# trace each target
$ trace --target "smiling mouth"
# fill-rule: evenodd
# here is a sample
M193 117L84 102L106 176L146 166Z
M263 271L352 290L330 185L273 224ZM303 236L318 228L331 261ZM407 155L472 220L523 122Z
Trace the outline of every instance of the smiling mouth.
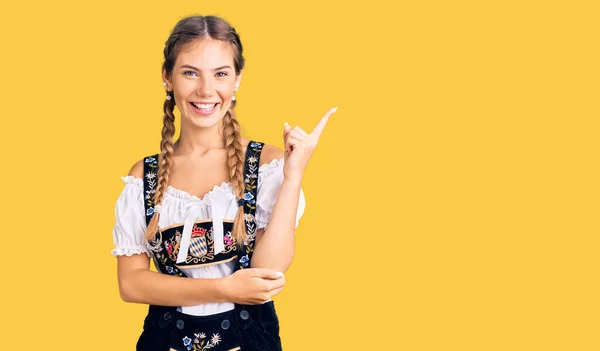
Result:
M198 103L190 102L190 105L198 112L202 114L211 114L216 108L216 106L220 103Z

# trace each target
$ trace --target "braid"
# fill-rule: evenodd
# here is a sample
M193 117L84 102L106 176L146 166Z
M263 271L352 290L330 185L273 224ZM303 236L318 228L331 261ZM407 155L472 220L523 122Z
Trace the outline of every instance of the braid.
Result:
M154 201L155 205L161 205L163 197L168 186L169 175L173 162L173 156L174 152L173 147L173 137L175 133L174 116L173 112L175 104L172 92L168 92L171 96L171 100L165 100L164 107L163 127L162 131L161 150L158 161L159 166L157 188L154 197ZM152 240L158 229L158 222L160 213L155 212L147 228L146 235L146 241Z
M228 161L229 175L233 188L235 194L237 198L242 198L244 193L244 181L243 177L244 163L244 155L241 140L240 126L235 117L235 113L233 109L235 105L235 100L223 119L223 135L227 151ZM246 231L245 227L243 206L240 206L238 213L234 221L233 231L232 236L237 239L239 245L246 242Z

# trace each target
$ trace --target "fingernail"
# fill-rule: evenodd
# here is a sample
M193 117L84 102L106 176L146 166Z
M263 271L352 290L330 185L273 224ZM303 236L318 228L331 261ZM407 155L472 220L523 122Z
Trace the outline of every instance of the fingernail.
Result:
M285 126L289 127L289 126L288 122L285 122L284 125Z
M333 110L333 112L336 112L338 108L339 107L334 107Z
M276 275L278 278L279 278L283 276L283 273L278 271L277 270Z

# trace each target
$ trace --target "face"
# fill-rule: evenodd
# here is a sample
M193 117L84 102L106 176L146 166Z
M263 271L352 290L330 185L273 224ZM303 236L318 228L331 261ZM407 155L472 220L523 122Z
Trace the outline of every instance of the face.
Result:
M234 53L231 44L225 42L207 38L194 41L182 47L176 60L171 77L167 76L163 69L163 79L167 84L166 89L173 92L176 104L181 114L182 125L192 125L197 127L208 128L219 124L230 106L236 85L241 80L241 74L236 76L234 66Z

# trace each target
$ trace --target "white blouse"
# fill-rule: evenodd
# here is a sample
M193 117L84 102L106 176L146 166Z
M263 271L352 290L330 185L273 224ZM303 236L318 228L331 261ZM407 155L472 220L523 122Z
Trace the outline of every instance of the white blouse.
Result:
M218 226L218 220L233 221L239 208L230 182L223 182L220 186L215 186L202 198L194 196L184 191L168 186L163 199L159 225L162 228L176 224L182 224L187 220L198 220L213 219L216 231ZM115 247L110 253L116 257L123 255L130 256L143 253L152 258L152 253L144 240L146 227L144 200L143 179L130 176L121 177L125 185L115 205L115 213L116 219L113 231L113 239ZM273 209L278 197L283 179L283 171L284 159L280 158L259 166L255 220L257 224L257 229L266 228L270 220ZM232 274L235 267L235 260L227 262L191 268L179 268L190 278L221 278ZM223 303L210 303L193 306L182 306L177 309L184 313L194 315L209 315L223 312L234 308L234 304L229 302ZM305 210L305 197L301 188L296 219L296 227Z

